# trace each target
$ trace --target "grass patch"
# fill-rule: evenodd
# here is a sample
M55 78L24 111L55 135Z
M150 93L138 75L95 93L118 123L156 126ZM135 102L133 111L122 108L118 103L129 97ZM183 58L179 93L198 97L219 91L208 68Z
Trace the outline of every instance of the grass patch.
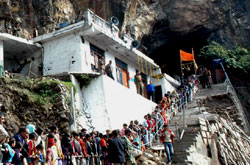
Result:
M64 85L67 89L69 92L71 89L71 87L73 87L74 95L76 93L77 89L73 83L71 82L61 81L60 83Z
M73 84L72 82L68 82L55 80L46 79L40 80L42 79L17 79L5 78L6 85L12 88L12 90L17 91L20 96L20 100L26 100L32 103L45 106L48 107L55 103L55 102L60 94L60 90L58 86L59 85L61 84L65 86L68 91L69 91L72 86L74 90L74 94L76 92L76 88Z

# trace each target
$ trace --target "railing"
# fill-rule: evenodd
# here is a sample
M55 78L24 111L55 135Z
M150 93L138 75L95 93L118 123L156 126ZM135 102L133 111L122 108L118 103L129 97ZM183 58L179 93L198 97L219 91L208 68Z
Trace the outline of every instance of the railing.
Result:
M123 40L126 44L126 45L131 46L132 41L135 40L129 35L131 34L128 34L124 33L122 38Z
M156 126L151 129L150 129L146 135L148 138L149 139L147 143L143 144L142 145L141 140L142 138L140 134L138 134L136 135L139 143L139 145L137 146L132 143L136 141L131 142L131 145L133 149L139 151L140 153L142 152L141 147L146 145L147 146L151 146L154 140L154 139L158 140L158 136L164 124L164 120L162 115L161 115L161 111L162 113L164 109L163 109L156 114L160 116L159 120L156 121L155 125ZM176 97L174 102L170 107L170 108L165 111L169 111L169 113L167 113L168 120L170 120L179 112L183 111L183 115L185 116L185 111L187 103L193 99L194 94L195 94L193 89L192 89L189 91L193 94L186 95L188 94L186 93L180 97L179 98L178 100ZM73 165L79 165L83 163L83 161L87 161L86 160L82 155L76 156L78 155L71 155L65 159L64 160L70 161L71 161ZM184 116L183 118L183 131L179 133L179 140L183 137L184 133L186 120ZM58 158L59 161L63 161L63 160L62 158ZM156 128L155 132L151 131ZM92 159L93 157L89 158Z
M118 37L119 33L119 28L115 25L106 21L100 17L94 14L91 10L87 9L86 9L84 13L84 16L86 20L86 23L89 25L94 24L101 28L102 29L104 33L108 33L114 35L112 36Z
M243 111L244 111L239 99L237 95L236 91L235 91L233 86L225 69L222 63L220 61L220 64L224 73L226 78L224 84L225 82L225 84L227 88L227 93L228 93L232 94L230 95L229 96L233 102L241 116L242 119L245 119L243 120L244 122L244 126L243 126L246 131L249 127L250 127L247 119L246 119Z
M178 98L180 99L175 98L174 104L171 105L169 109L166 109L166 111L170 111L167 114L168 123L178 112L183 112L183 127L181 131L180 130L178 134L178 139L181 140L184 134L185 129L186 125L186 118L185 116L186 106L189 101L192 101L195 93L195 92L194 88L197 86L195 86L191 88L189 96L187 93L186 93L180 97ZM164 119L162 115L160 114L165 110L163 109L156 114L158 117L159 115L161 116L159 120L156 121L155 126L156 127L151 128L146 134L148 140L149 138L148 142L142 145L134 146L136 145L131 144L134 148L139 149L142 147L140 146L151 146L154 140L154 139L158 140L158 136L164 124ZM176 130L176 131L178 130L177 123L175 124ZM137 135L139 139L141 139L141 135ZM156 129L156 131L155 132L151 131L153 130Z

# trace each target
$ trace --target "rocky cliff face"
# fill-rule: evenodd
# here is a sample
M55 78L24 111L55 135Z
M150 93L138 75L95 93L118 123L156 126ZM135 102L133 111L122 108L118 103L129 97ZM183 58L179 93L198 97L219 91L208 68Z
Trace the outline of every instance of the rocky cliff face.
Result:
M84 9L89 8L104 19L109 20L111 16L117 16L120 22L120 28L122 32L127 31L134 35L136 39L143 39L143 43L148 49L152 51L161 46L167 44L171 44L172 40L182 37L202 37L206 41L215 40L230 46L235 45L249 45L250 9L250 3L246 0L184 0L123 0L119 1L113 0L29 0L0 0L1 31L6 32L13 33L15 26L21 26L20 35L26 38L30 38L36 35L36 29L39 35L45 33L52 31L59 27L59 24L63 22L73 23L79 19Z
M8 132L12 135L18 131L19 127L24 126L30 123L43 128L46 129L55 124L62 131L68 131L72 119L70 105L70 95L68 90L64 84L60 81L55 79L47 78L30 79L17 74L13 74L9 76L7 74L6 77L0 79L0 103L1 111L5 113L6 121L5 125Z

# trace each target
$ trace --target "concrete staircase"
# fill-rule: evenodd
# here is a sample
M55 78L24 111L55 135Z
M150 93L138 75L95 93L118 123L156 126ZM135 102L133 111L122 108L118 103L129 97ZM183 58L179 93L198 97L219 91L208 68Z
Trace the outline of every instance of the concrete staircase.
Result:
M185 132L185 134L182 139L183 140L178 141L177 140L173 146L174 150L174 155L172 155L172 164L181 165L188 164L192 164L192 162L187 161L190 154L189 149L196 144L197 136L198 132L196 131L188 130L188 128Z
M179 165L187 165L191 164L196 165L208 165L211 161L207 154L207 147L202 138L200 132L200 127L199 118L204 118L204 115L200 112L205 110L205 107L199 107L197 100L205 98L209 96L224 94L226 90L225 84L213 85L212 89L204 89L200 90L196 96L194 97L193 101L188 103L185 108L185 115L186 121L184 125L183 117L183 111L176 114L169 122L169 128L175 133L177 137L173 146L174 150L174 154L172 156L172 164ZM183 128L186 124L183 138L179 141L180 134ZM207 113L205 117L209 119L214 118L214 114Z

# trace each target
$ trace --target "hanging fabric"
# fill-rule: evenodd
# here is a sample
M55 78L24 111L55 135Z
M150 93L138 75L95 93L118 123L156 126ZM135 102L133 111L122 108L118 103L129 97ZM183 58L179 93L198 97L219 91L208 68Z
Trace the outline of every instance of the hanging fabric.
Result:
M186 70L190 71L193 64L193 62L189 63L182 64L182 68Z
M141 56L141 70L143 74L144 72L143 59Z
M140 58L137 54L137 59L139 70L141 70L140 65Z
M194 55L190 53L188 53L182 50L180 50L180 60L183 61L193 61L194 59Z
M148 76L148 63L149 62L145 61L146 73Z
M152 76L152 72L151 63L149 63L150 76Z

